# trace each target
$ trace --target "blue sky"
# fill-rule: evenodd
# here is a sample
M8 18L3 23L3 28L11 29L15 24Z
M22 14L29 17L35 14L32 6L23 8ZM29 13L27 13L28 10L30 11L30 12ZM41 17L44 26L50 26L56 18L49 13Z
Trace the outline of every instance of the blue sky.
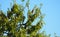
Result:
M30 0L30 8L32 9L33 8L35 4L39 6L40 6L40 3L43 3L42 10L41 8L42 13L46 14L44 20L46 24L45 26L44 24L43 30L45 30L47 34L51 34L54 35L54 31L57 35L60 35L60 0ZM0 0L0 5L1 3L0 10L3 10L5 13L6 15L7 8L10 8L10 2L13 2L10 0ZM20 0L16 0L18 1L16 2L20 4Z

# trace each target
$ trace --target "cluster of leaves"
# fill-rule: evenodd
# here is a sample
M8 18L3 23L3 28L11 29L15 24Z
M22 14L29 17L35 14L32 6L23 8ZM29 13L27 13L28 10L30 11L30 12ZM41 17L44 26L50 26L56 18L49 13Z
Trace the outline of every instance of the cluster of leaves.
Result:
M7 15L7 16L3 13L4 12L0 10L0 36L2 37L6 37L4 36L9 37L49 37L51 36L44 34L46 33L39 33L38 31L42 28L43 24L43 16L41 12L39 7L35 6L37 7L34 7L32 11L30 11L29 6L28 2L29 4L29 0L26 4L27 9L28 7L27 17L28 15L27 19L28 18L25 24L24 22L25 18L26 18L23 13L25 13L24 10L24 6L16 4L17 3L14 3L10 11L8 8ZM39 21L36 23L38 24L32 25L32 21L33 23L36 18L39 18ZM21 1L23 2L24 0ZM3 35L6 34L8 35Z

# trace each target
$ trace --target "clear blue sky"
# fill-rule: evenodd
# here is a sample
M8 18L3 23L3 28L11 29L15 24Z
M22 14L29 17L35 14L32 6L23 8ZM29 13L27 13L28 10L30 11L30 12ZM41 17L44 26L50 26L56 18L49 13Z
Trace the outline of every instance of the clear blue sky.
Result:
M44 12L46 15L44 19L44 20L46 24L45 26L44 24L43 30L45 30L47 34L52 34L53 36L54 32L58 34L56 35L60 35L60 0L30 0L30 8L32 9L33 8L35 4L39 6L40 3L43 3L42 9L41 9L43 14ZM6 14L7 8L10 8L10 2L13 2L10 0L0 0L0 5L1 3L0 10L3 10ZM17 0L18 3L20 3L20 0Z

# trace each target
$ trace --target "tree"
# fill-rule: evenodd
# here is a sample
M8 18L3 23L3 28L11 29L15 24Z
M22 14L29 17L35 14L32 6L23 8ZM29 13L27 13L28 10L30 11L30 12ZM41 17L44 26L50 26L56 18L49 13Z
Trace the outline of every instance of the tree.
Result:
M27 0L26 4L27 10L28 8L27 17L27 21L24 20L26 19L26 16L24 16L24 12L25 14L24 9L26 8L22 5L18 5L17 3L14 3L11 9L8 9L7 14L7 16L4 14L2 10L0 10L0 36L3 37L50 37L50 35L47 35L43 32L39 33L39 31L43 26L44 22L43 21L44 16L43 16L39 7L35 6L32 10L32 12L29 8L29 0ZM36 18L40 19L38 20L40 21L36 21L38 22L34 25L31 23L35 22ZM24 0L21 1L24 2ZM8 34L6 35L3 34ZM25 23L23 22L25 21Z

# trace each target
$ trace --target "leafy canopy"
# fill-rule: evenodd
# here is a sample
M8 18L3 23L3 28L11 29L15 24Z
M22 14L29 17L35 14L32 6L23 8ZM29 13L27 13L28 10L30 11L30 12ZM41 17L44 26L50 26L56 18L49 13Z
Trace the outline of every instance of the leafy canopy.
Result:
M3 37L50 37L50 36L45 34L44 32L40 33L39 34L39 30L43 27L44 21L43 20L43 16L39 7L37 6L35 6L31 11L29 8L29 0L27 0L26 5L27 6L20 5L19 5L16 3L14 3L11 9L8 9L7 13L7 17L1 9L0 12L0 36ZM25 11L23 10L27 7L28 11L27 12L27 20L26 22L25 20L26 18L26 16L24 16ZM37 21L37 22L35 25L31 23L35 22L35 20L38 20L39 19L39 21ZM23 2L24 2L24 0L20 0ZM39 18L38 19L37 19L35 18ZM24 20L25 22L24 24ZM7 35L4 35L5 34Z

